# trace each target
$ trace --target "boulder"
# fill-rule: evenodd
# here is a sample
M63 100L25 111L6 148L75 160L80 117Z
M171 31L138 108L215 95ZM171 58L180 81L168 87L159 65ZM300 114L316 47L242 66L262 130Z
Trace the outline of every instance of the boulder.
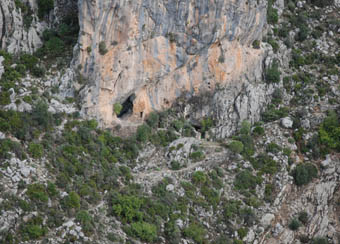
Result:
M270 225L271 225L271 223L275 217L275 215L270 213L266 213L268 214L263 215L260 221L260 224L264 227L266 228L267 227Z
M282 118L281 121L281 126L284 128L288 129L292 128L293 124L293 120L289 117L284 117L286 118Z

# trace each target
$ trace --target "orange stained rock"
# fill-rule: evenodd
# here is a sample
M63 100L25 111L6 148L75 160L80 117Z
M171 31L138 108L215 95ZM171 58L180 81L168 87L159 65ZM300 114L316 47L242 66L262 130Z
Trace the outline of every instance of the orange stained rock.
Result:
M209 60L208 58L209 65L209 69L214 76L217 80L218 83L223 83L226 79L226 73L224 69L225 63L225 59L223 63L220 63L220 56L224 55L221 51L220 47L216 44L214 44L211 49L209 55Z

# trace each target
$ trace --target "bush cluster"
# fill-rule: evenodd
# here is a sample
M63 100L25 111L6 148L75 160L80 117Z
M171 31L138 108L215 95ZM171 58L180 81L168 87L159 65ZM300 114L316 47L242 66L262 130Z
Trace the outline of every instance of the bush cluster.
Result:
M275 24L277 23L279 18L277 9L274 8L273 5L275 1L276 0L270 0L268 1L267 16L267 20L269 24Z
M265 122L271 122L287 116L288 116L289 108L285 107L281 107L277 109L273 104L270 104L265 112L262 113L262 120Z
M69 15L64 18L60 24L57 29L49 29L44 31L43 36L44 43L42 47L38 51L34 55L49 62L54 61L58 57L65 57L72 56L73 48L77 40L79 31L79 26L78 22L77 15ZM47 0L45 1L51 1Z
M237 174L234 181L234 185L236 189L241 190L248 190L255 189L258 184L262 182L262 180L251 173L251 171L247 170L242 170L241 172Z
M312 4L317 6L320 7L325 7L333 4L334 2L334 0L311 0L311 2Z
M340 151L340 124L338 116L335 111L330 111L327 116L324 120L320 127L319 132L319 137L320 143L322 146L322 150L326 153L330 151L331 150L335 150Z
M289 228L294 231L298 230L301 225L301 224L298 219L294 218L290 221L289 226Z
M294 170L292 171L292 175L294 178L294 180L295 184L299 186L307 184L314 178L317 177L317 173L318 173L317 169L313 164L309 163L301 163L303 164L298 164Z
M206 230L200 225L196 223L191 223L188 227L184 229L184 236L190 238L196 242L196 243L203 244L205 239Z
M105 55L108 51L106 45L107 44L103 41L102 40L99 44L99 52L101 55Z
M279 70L279 66L278 62L273 62L273 63L265 72L265 78L267 83L279 83L280 81L281 72Z
M37 1L38 7L38 14L39 18L42 18L50 12L54 7L54 0L39 0Z
M278 164L273 158L266 154L260 154L255 158L251 158L250 161L255 170L259 170L260 174L275 174L278 170Z
M44 226L43 225L43 218L40 216L39 216L31 218L27 223L24 223L21 227L21 233L23 237L23 240L36 239L37 239L47 234L48 231L46 227Z

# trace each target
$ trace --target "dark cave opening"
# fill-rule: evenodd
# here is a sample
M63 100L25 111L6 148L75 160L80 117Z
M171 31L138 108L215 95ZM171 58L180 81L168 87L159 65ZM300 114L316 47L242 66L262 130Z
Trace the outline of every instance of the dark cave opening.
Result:
M116 117L121 118L123 118L128 116L132 114L133 110L133 102L136 96L134 95L136 94L133 94L129 96L122 104L122 108L120 114Z

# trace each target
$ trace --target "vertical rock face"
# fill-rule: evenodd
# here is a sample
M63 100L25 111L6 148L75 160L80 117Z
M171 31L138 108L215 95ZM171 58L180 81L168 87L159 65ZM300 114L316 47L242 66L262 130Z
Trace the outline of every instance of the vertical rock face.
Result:
M31 53L33 52L43 44L40 37L43 31L46 27L46 24L40 23L35 13L37 5L35 0L26 1L19 1L26 10L25 14L23 14L23 10L20 6L16 6L15 1L11 0L0 0L0 48L12 53L24 52Z
M79 0L80 32L78 54L75 59L85 76L89 78L89 82L81 92L84 99L82 110L85 114L99 119L104 127L110 127L114 121L120 123L113 111L113 104L118 103L124 104L133 103L132 112L129 116L123 116L131 122L139 121L152 110L161 110L169 107L180 96L184 94L191 96L215 91L216 86L222 87L226 92L216 95L215 101L221 100L220 105L226 113L228 109L222 106L231 105L222 97L231 95L227 99L234 101L237 97L241 98L240 92L244 89L243 83L253 83L262 78L262 62L266 54L262 49L252 49L252 42L261 38L266 26L266 7L267 1L229 0L182 0L178 1L158 0L142 0L130 1L108 0L104 1L94 0ZM239 101L241 107L251 102L244 103Z

